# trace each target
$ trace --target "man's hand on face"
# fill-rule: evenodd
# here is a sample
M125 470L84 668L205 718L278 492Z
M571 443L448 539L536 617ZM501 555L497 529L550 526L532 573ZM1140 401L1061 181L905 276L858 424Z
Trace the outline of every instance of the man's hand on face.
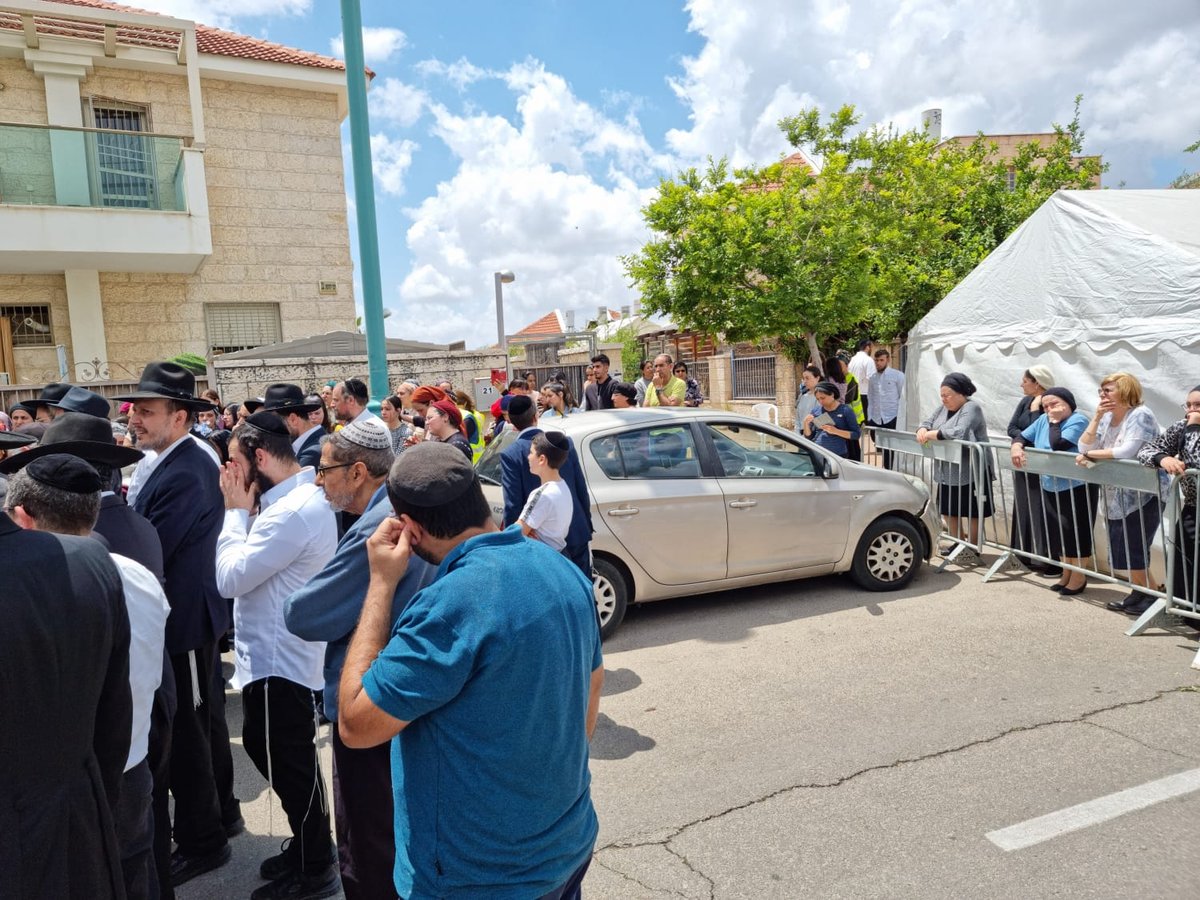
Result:
M227 510L240 509L251 511L255 506L257 499L257 485L253 483L247 486L244 472L241 465L235 461L230 461L221 468L219 481Z
M402 521L393 517L385 519L366 542L366 546L371 577L387 584L394 588L406 573L411 555L414 536L410 528Z

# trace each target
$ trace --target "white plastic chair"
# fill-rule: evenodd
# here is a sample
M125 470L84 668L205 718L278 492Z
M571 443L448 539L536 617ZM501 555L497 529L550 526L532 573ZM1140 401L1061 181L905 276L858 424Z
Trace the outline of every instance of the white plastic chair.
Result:
M751 408L751 415L756 418L778 426L779 424L779 409L775 404L767 403L756 403Z

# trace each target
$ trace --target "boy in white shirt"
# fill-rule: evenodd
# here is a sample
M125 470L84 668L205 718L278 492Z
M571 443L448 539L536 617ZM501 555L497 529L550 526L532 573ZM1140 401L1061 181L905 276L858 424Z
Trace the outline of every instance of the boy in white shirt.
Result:
M566 436L559 431L537 433L532 439L528 460L530 471L540 479L541 483L530 495L518 519L523 532L527 536L541 541L556 551L563 551L573 512L571 495L563 483L558 470L567 458L569 446Z

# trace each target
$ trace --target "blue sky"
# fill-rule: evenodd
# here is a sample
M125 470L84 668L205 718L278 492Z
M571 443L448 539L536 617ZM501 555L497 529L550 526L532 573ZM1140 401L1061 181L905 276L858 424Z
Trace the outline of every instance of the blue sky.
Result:
M1200 169L1200 156L1181 153L1200 133L1200 20L1194 0L1146 0L1136 5L1110 0L1008 0L1003 4L969 0L650 0L403 3L361 0L369 65L378 73L370 92L384 298L390 334L476 346L495 340L491 272L510 267L518 279L506 288L506 322L511 332L556 307L593 315L600 304L616 307L634 302L617 257L635 251L646 238L639 213L660 179L712 156L761 165L789 151L774 123L813 104L826 111L853 102L869 121L915 127L922 108L943 108L943 134L1033 132L1070 119L1073 95L1083 93L1087 150L1108 160L1107 187L1160 188L1185 169ZM330 55L342 30L337 0L145 0L139 5Z

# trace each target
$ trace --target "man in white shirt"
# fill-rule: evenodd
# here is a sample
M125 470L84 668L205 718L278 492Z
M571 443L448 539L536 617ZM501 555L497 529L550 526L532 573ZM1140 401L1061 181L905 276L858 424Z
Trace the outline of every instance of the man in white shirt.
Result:
M859 341L856 352L847 365L850 373L854 375L858 382L865 416L869 411L869 401L867 395L868 382L875 373L875 366L872 359L874 344L870 338Z
M340 889L334 863L327 800L316 754L316 694L323 686L324 643L305 642L287 630L284 620L285 600L324 568L335 552L337 537L335 519L322 490L315 483L315 470L298 466L287 427L275 413L259 411L234 430L229 446L230 458L219 479L226 511L217 547L216 578L221 593L234 597L235 649L234 686L243 690L243 745L254 764L278 794L294 836L284 852L261 863L260 874L272 882L252 893L252 900L280 897L326 898ZM251 524L251 512L257 504L260 511Z
M897 369L890 367L890 354L888 350L881 348L874 352L874 371L870 379L867 394L868 424L876 428L892 430L896 428L905 382L905 375ZM882 453L884 468L891 468L893 453L886 450Z
M368 386L361 379L351 378L339 383L333 390L334 411L338 421L343 424L371 419L382 421L367 408L370 399Z

